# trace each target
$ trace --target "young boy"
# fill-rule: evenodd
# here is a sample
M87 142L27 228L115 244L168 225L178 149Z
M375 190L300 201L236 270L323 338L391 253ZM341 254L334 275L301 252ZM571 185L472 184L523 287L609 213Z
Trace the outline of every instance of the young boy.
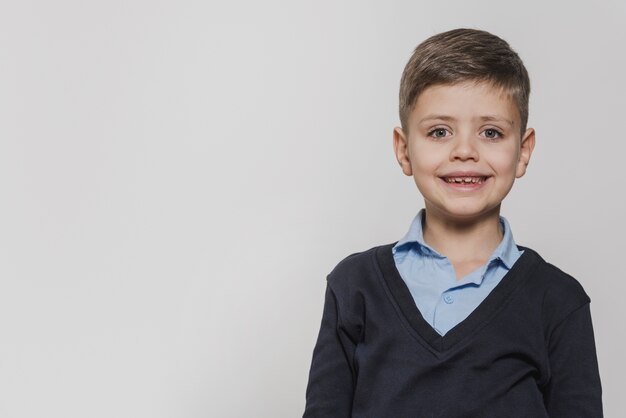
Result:
M515 180L525 174L535 143L535 130L526 127L528 115L529 79L522 61L504 40L484 31L460 29L435 35L419 45L403 71L400 90L400 127L394 129L393 142L396 157L404 174L413 177L426 205L415 218L407 234L398 242L348 256L329 274L321 328L314 352L306 397L305 417L366 417L370 418L435 417L532 417L602 417L601 391L589 305L590 300L577 281L545 261L532 249L515 245L509 224L500 215L500 206Z

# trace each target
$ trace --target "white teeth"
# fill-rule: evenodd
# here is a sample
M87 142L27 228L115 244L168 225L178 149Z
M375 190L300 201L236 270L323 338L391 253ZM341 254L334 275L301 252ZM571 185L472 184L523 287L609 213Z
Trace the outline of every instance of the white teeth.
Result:
M449 183L453 183L476 184L482 183L485 179L485 177L447 177L446 176L445 181Z

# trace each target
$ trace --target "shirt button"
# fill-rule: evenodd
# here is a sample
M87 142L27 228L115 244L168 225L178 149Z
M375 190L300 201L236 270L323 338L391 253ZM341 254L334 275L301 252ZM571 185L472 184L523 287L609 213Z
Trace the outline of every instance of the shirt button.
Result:
M443 297L445 303L447 304L451 304L455 301L454 300L449 294L445 294Z

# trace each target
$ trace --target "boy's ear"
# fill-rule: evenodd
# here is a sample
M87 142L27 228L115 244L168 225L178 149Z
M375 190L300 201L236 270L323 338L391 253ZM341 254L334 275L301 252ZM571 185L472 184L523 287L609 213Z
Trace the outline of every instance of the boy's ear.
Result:
M520 154L516 171L516 178L522 177L525 173L531 157L535 144L535 130L532 128L528 128L521 139L521 143Z
M408 151L408 139L401 127L395 127L393 131L393 145L396 158L401 167L404 174L408 176L412 176L412 171L411 164Z

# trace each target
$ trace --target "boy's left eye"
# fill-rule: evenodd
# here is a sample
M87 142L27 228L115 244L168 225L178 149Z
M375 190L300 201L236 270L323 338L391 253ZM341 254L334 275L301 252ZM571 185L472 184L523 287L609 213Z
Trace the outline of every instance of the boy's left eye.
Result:
M496 139L501 137L502 135L502 133L501 132L497 130L492 128L488 128L483 131L484 136L489 139Z

